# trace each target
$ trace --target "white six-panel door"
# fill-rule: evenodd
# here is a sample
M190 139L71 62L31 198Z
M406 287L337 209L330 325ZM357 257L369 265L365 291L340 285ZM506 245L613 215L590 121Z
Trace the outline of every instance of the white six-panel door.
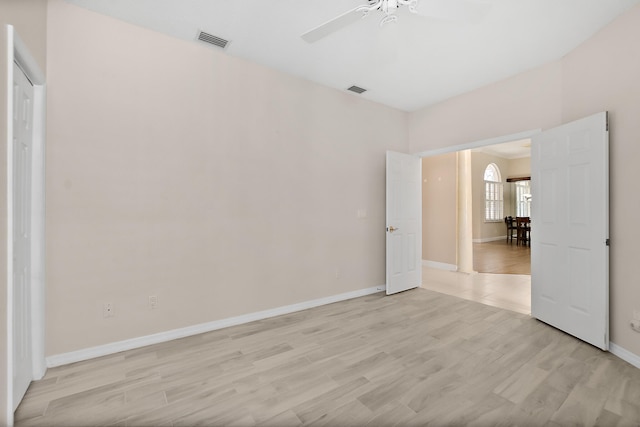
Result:
M386 294L392 294L421 286L421 253L422 247L421 228L422 220L421 161L420 157L388 151L386 161L386 222L387 226L386 235Z
M532 316L579 338L601 349L608 350L609 264L609 250L608 246L609 230L608 143L607 114L603 112L541 133L533 137L531 161L532 209L531 218Z
M13 401L14 411L20 402L33 378L31 310L31 273L31 182L33 127L33 87L20 68L14 65L13 122L13 231L13 320L14 324L13 349Z

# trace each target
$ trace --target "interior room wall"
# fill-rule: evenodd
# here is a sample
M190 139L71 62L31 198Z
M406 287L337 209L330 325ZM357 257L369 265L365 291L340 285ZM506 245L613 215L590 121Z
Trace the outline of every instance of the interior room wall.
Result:
M453 266L457 265L456 253L457 205L457 162L455 152L442 155L422 158L422 209L423 215L422 230L423 236L422 240L423 245L422 255L424 260L434 263L446 264Z
M8 97L6 81L7 81L7 34L6 25L12 25L32 54L42 70L46 70L46 17L47 5L46 0L23 0L21 1L6 1L0 2L0 135L4 135L0 155L0 164L7 165L7 103ZM0 286L4 291L0 293L0 345L0 408L0 426L9 424L12 419L12 409L8 405L7 385L12 371L7 359L9 348L7 340L7 288L7 228L3 225L0 229ZM7 175L3 172L0 176L0 223L7 224Z
M629 324L633 309L640 309L640 288L636 284L635 258L639 230L628 227L637 211L638 205L634 187L640 176L636 161L640 156L640 120L640 78L640 44L636 43L640 36L640 6L635 6L562 59L411 114L409 120L410 150L417 153L537 128L547 129L603 110L610 111L610 189L611 195L610 214L611 236L610 259L610 334L612 342L636 355L640 355L640 335L630 329Z
M531 164L530 157L525 157L523 158L513 159L509 159L508 166L507 174L506 178L513 177L525 177L531 175Z
M527 130L552 127L561 124L562 76L562 65L559 60L522 73L507 79L447 100L433 106L412 112L409 116L409 139L411 152L417 153L445 148L517 133Z
M457 180L455 152L442 155L423 157L423 260L451 265L456 265L456 202ZM514 191L513 185L506 182L506 178L512 176L530 176L530 158L509 159L480 152L472 152L473 238L475 242L483 242L495 240L506 235L505 223L484 222L484 170L489 163L496 163L500 169L504 186L504 216L515 216Z
M639 205L635 183L640 179L640 169L637 161L640 157L640 80L640 45L636 41L640 39L640 4L599 32L596 36L573 51L563 59L562 121L567 122L602 111L609 111L610 137L610 282L611 337L613 342L640 356L640 334L628 327L634 310L640 310L640 288L637 284L637 246L640 230L627 226L634 223Z
M47 179L47 355L55 355L80 349L377 286L385 284L385 150L408 152L407 114L350 94L329 89L237 58L210 47L165 36L56 0L49 3L48 39L49 69ZM114 303L115 317L103 318L103 303ZM150 295L158 296L158 309L151 310L147 301ZM358 210L366 212L366 218L358 218Z

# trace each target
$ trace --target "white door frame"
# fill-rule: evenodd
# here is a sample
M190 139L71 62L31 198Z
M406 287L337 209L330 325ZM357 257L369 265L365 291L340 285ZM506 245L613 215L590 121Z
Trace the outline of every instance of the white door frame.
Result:
M420 157L427 157L461 151L493 145L525 139L528 139L542 131L542 129L532 129L513 134L505 135L487 139L474 141L467 143L419 152L414 154Z
M45 321L45 201L45 129L46 107L45 76L38 64L18 35L12 25L6 25L7 43L7 79L6 83L7 97L7 133L6 137L7 157L6 169L7 173L7 225L7 333L6 354L7 366L7 425L13 425L13 349L14 335L13 314L13 210L13 109L13 69L15 61L33 84L34 90L32 192L32 210L31 214L32 232L31 269L31 292L33 371L33 379L43 378L46 369L44 343Z

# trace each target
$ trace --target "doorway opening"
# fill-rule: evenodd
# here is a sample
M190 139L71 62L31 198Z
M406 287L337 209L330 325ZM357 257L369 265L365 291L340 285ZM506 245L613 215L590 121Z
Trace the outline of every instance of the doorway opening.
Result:
M604 111L541 132L537 131L488 140L439 150L426 151L412 156L416 163L420 158L463 150L457 154L457 229L456 256L457 270L473 277L473 268L468 266L473 257L472 245L471 196L471 149L526 138L532 138L531 170L533 202L531 208L532 222L530 292L531 316L553 326L603 350L609 349L609 181L609 130L608 113ZM422 235L404 243L404 252L422 255ZM401 186L391 187L387 178L387 209L391 206L389 202L399 190L409 192ZM387 250L387 269L396 252ZM412 184L414 188L421 188L419 174ZM471 297L473 290L464 292L462 296ZM419 218L420 209L416 209L414 217ZM485 296L485 303L496 303ZM423 203L430 203L427 197Z
M473 259L474 271L481 273L531 275L531 260L530 241L531 237L530 208L532 198L530 185L531 167L531 139L524 139L506 143L471 149L472 164L473 232Z
M527 314L531 314L531 249L527 240L518 238L518 230L509 230L505 217L516 217L530 217L527 213L532 197L530 190L524 192L531 175L530 152L532 131L527 137L514 136L511 140L487 141L470 149L471 165L471 185L473 265L474 274L458 273L459 260L457 250L459 235L459 224L456 219L460 203L456 197L460 176L458 172L458 153L465 150L458 149L449 152L423 156L422 198L423 206L423 287L429 289L498 307ZM525 236L530 240L530 232Z

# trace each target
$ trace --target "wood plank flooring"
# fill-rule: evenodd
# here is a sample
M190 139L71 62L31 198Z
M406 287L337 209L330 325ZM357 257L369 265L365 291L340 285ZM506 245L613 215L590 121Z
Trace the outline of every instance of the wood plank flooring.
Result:
M423 289L417 289L388 297L381 293L299 312L49 370L45 378L32 384L16 413L16 426L183 426L204 425L270 426L327 425L331 426L514 425L640 425L640 371L629 364L525 315Z
M511 244L502 239L497 241L473 244L474 270L481 273L506 274L531 274L531 264L530 259L531 249L527 246L516 246L515 242Z

